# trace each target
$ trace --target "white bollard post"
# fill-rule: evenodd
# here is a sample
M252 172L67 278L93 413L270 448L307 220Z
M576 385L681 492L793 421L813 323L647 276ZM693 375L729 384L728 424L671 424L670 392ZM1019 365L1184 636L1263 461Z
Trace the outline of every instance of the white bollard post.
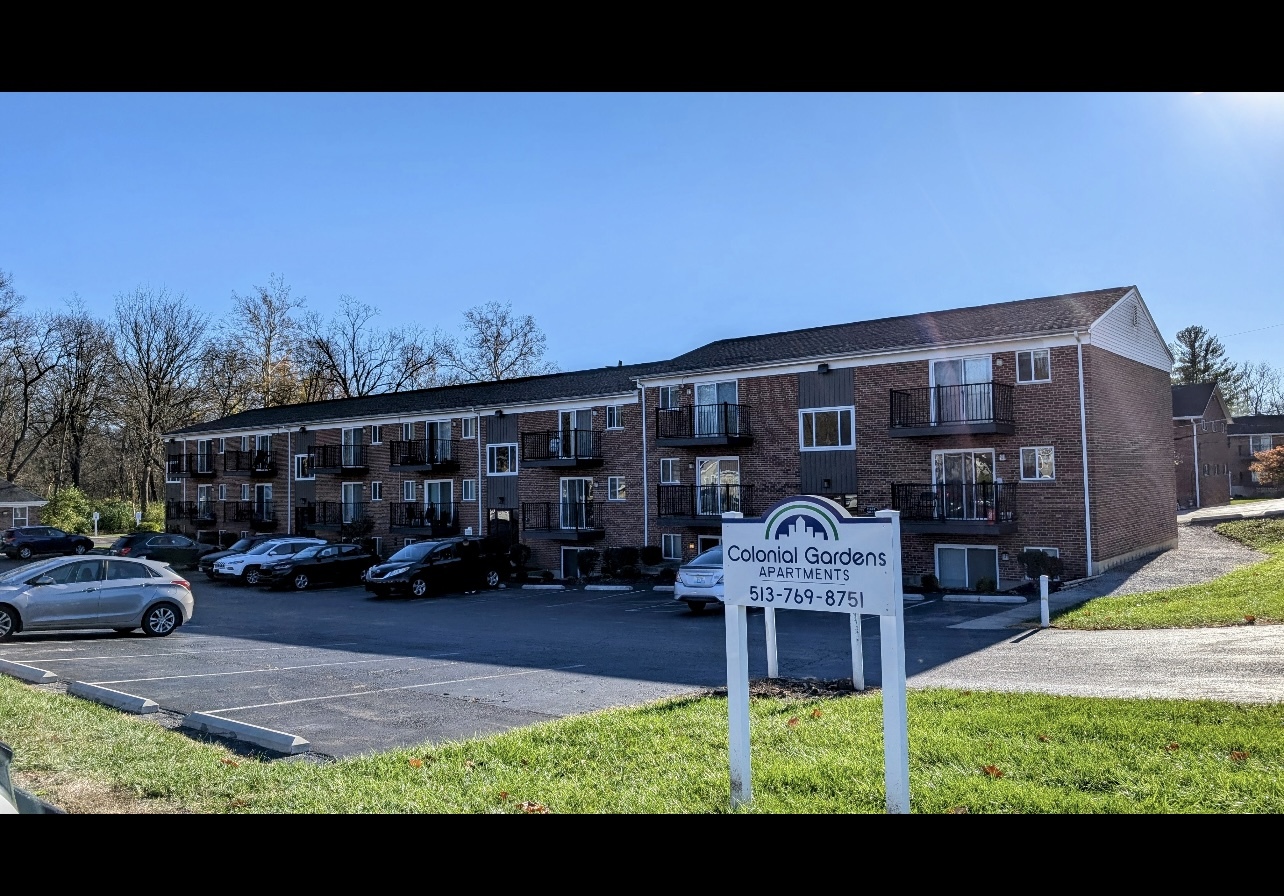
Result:
M1041 628L1046 628L1050 627L1050 621L1048 597L1049 593L1049 578L1046 574L1039 577L1040 587L1040 612Z
M865 683L863 653L862 624L860 614L852 613L850 617L850 630L852 653L852 673L853 688L857 691L865 691Z
M731 805L733 809L752 800L750 750L747 637L747 615L745 606L726 604L725 609L727 672L727 690L729 721L729 748Z
M775 613L775 609L767 606L764 610L765 633L768 671L768 678L773 679L779 678L777 646L777 635Z

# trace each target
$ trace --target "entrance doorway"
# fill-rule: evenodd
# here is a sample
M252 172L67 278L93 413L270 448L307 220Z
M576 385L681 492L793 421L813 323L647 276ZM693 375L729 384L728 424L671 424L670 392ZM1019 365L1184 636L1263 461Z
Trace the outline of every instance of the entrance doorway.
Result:
M998 547L979 547L955 545L937 545L936 550L936 570L938 580L942 588L975 590L982 579L989 579L998 587Z
M721 536L698 535L697 538L697 552L700 554L721 543Z

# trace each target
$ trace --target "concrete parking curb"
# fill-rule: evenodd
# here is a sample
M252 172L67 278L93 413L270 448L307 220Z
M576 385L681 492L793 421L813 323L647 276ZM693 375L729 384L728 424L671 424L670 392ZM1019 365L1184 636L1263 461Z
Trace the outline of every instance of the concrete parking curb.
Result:
M54 673L24 664L0 659L0 672L29 682L39 684L57 680L58 676Z
M1018 595L996 595L974 594L945 594L941 599L948 602L965 602L1007 604L1027 604L1026 598Z
M310 743L302 737L250 724L226 719L206 713L194 712L184 717L180 727L203 733L248 742L284 754L294 754L308 751Z
M652 588L653 591L670 592L674 592L674 586L670 585L657 585Z
M634 591L633 586L623 585L597 585L591 584L585 586L585 590L590 591Z
M565 590L567 586L558 584L545 585L524 584L520 587L524 590L548 590L552 591L557 590Z
M84 682L76 681L67 686L69 694L110 706L123 711L135 714L145 714L158 711L160 706L152 700Z

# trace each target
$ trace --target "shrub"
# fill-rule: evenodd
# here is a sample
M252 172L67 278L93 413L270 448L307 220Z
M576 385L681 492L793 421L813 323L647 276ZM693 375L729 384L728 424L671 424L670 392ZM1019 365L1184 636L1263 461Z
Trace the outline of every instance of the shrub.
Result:
M166 518L164 502L156 501L150 503L144 512L143 523L153 523L163 526ZM162 531L160 530L148 530L151 531Z
M543 570L540 574L541 580L545 582L552 582L555 577L553 572L550 570Z
M936 592L940 590L940 584L938 578L933 574L926 574L921 576L920 583L922 590L929 592Z
M59 528L65 531L84 534L92 531L92 507L88 498L81 489L69 485L49 497L48 502L41 510L40 519L42 524Z
M977 580L975 590L982 593L991 593L997 590L997 584L994 579L986 577Z
M530 548L524 544L516 543L509 548L509 558L514 567L520 570L524 570L529 562L531 554Z
M619 562L621 567L637 566L639 560L639 552L638 548L629 546L619 548Z
M628 581L633 581L638 579L641 575L640 571L637 566L631 565L624 565L618 571L617 576L621 579Z
M99 503L95 508L100 515L99 526L100 533L119 533L135 531L134 508L132 503L119 499L108 499Z
M662 585L671 585L675 583L676 579L676 571L671 568L664 568L657 574L657 582Z
M639 553L640 559L642 564L648 566L657 566L663 561L663 555L661 547L657 545L648 544L639 549Z
M581 549L577 555L577 566L580 577L586 577L592 574L597 565L600 555L598 551L593 549Z
M133 531L140 532L163 532L164 528L162 524L145 520L137 524L133 527Z
M1040 550L1024 550L1016 558L1027 576L1032 579L1036 580L1042 575L1048 575L1051 580L1060 580L1064 567L1064 565L1060 558L1051 556Z

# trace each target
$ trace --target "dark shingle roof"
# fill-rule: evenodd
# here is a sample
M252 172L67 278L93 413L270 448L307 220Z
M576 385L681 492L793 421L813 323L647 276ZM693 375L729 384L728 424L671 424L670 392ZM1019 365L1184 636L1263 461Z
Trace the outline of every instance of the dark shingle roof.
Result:
M0 504L41 504L46 503L44 499L22 487L0 479Z
M716 341L655 366L651 373L672 374L808 360L903 349L954 344L1086 329L1134 287L1122 287L939 311Z
M1229 435L1245 435L1269 433L1274 434L1284 433L1284 415L1249 415L1235 418L1235 423L1228 424L1227 431Z
M360 418L410 416L461 411L471 408L513 407L525 404L626 394L636 390L632 379L645 374L653 364L634 364L520 378L494 382L468 384L249 410L222 418L186 427L167 434L179 436L221 431L267 429Z
M1172 386L1173 418L1179 418L1202 417L1210 402L1216 383L1203 383Z

